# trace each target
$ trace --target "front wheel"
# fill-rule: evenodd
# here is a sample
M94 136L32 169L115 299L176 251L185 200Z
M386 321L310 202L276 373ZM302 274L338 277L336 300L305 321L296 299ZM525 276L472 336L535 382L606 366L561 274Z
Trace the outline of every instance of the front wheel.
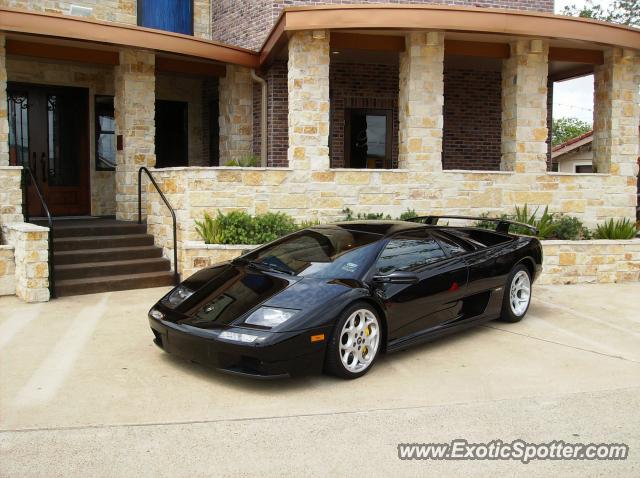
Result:
M531 277L528 269L523 265L518 265L512 270L507 279L506 283L500 320L504 322L516 323L523 319L527 312L530 304L532 287L531 286Z
M325 372L343 378L351 379L360 377L370 369L377 358L381 346L382 332L379 319L375 310L368 304L359 302L346 309L337 322L327 349L325 365Z

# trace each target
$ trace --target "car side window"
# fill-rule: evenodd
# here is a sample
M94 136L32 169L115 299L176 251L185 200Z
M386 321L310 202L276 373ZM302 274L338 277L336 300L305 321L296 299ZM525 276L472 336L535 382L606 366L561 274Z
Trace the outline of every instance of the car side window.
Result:
M419 268L442 259L446 257L444 252L437 242L430 236L423 233L419 234L412 234L408 233L397 236L390 240L378 259L376 265L377 271L384 274L399 270L410 270Z
M449 257L453 257L458 256L464 254L473 250L473 249L464 246L460 243L449 237L443 234L437 234L438 241Z

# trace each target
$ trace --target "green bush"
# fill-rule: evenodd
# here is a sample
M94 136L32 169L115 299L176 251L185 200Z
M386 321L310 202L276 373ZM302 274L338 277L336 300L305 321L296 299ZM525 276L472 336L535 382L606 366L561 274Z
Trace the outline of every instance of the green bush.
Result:
M415 210L411 209L408 209L400 215L398 219L404 221L406 221L413 218L418 217L418 215Z
M593 236L596 239L631 239L635 237L637 233L636 225L630 219L615 220L611 219L602 224L598 225Z
M354 215L354 212L350 208L346 208L341 211L344 215L343 221L364 220L380 220L384 219L389 220L392 218L389 214L385 214L381 212L377 213L376 212L362 213L358 213Z
M219 212L215 220L205 213L204 221L196 221L196 231L206 244L264 244L299 229L292 217L283 213L270 213L254 216L242 211L234 211L227 214Z
M555 227L552 237L555 239L566 240L575 240L586 239L590 237L590 232L582 223L579 219L573 216L559 215L554 219Z

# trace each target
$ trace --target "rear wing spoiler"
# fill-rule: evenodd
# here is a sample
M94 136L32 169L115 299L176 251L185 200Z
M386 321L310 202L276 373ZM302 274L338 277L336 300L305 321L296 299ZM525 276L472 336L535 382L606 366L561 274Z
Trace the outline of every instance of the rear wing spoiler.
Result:
M436 225L440 219L456 219L471 220L481 222L489 221L490 222L496 222L496 232L508 234L510 226L518 226L529 230L533 235L537 236L539 231L536 227L523 223L500 218L477 217L471 216L445 215L432 215L428 216L421 216L408 219L409 222L416 222L428 225Z

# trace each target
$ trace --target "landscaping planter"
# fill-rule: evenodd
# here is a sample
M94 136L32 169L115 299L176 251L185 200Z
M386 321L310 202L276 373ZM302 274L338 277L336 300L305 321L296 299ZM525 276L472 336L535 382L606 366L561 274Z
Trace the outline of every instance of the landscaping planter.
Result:
M581 241L549 240L542 241L544 254L543 271L538 284L615 283L640 281L640 238L630 240L585 240ZM205 244L201 242L186 242L183 249L182 277L185 278L201 269L223 261L234 259L242 254L259 246L255 245L233 245Z

